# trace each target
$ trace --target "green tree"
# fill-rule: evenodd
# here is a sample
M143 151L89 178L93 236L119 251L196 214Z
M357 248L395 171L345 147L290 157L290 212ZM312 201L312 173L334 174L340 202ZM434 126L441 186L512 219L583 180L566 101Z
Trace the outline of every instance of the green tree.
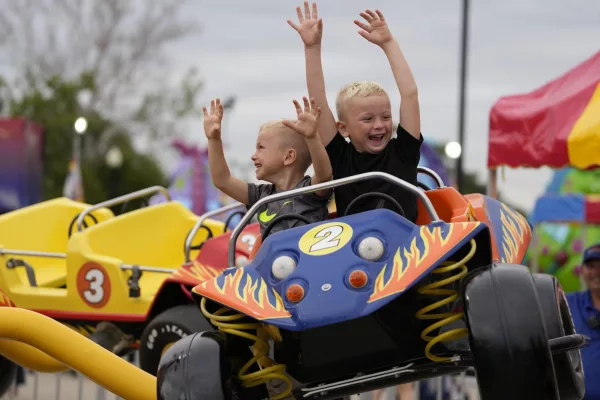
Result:
M182 9L187 0L166 0L146 2L135 2L108 0L28 0L20 1L0 0L2 11L0 18L0 51L10 55L3 67L5 80L0 77L0 113L28 118L42 125L45 131L44 198L52 198L61 194L73 145L73 123L79 115L88 119L88 128L83 140L82 157L82 171L86 201L93 202L104 200L108 197L156 184L164 184L164 178L152 155L137 154L132 143L134 138L148 144L149 154L158 154L172 139L185 131L190 121L202 116L195 100L203 85L194 67L184 70L170 68L168 48L197 31L195 23L185 18L192 17ZM115 143L125 155L120 175L108 170L103 158Z
M94 90L94 78L87 73L77 81L66 82L58 77L54 77L30 92L18 99L11 99L8 105L11 116L25 117L42 125L45 132L43 191L45 200L61 196L66 176L68 172L67 168L73 152L74 134L73 124L81 111L78 104L78 94L83 90ZM123 164L117 174L111 172L105 161L106 152L99 150L97 145L103 131L112 123L98 112L91 111L86 114L88 127L83 139L95 151L82 159L82 174L84 185L85 201L92 203L97 203L115 195L119 195L153 185L165 185L165 178L157 163L151 155L140 154L134 150L128 132L119 131L112 135L109 148L117 145L123 155Z

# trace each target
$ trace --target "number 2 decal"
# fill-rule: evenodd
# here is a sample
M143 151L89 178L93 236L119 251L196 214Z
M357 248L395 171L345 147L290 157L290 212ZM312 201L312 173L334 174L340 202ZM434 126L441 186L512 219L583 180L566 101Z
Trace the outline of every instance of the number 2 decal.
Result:
M342 227L338 225L334 225L323 229L318 232L315 236L315 238L323 238L314 244L310 247L309 252L313 253L319 250L327 249L333 247L335 247L339 244L340 240L335 238L341 235L343 231Z
M88 306L96 308L103 308L107 303L111 294L111 286L109 277L107 272L100 264L93 262L88 262L81 267L77 275L77 290L81 298Z
M329 254L334 252L345 246L351 239L353 232L352 227L339 221L334 223L328 223L320 225L306 232L299 241L299 247L301 251L309 255L318 256Z

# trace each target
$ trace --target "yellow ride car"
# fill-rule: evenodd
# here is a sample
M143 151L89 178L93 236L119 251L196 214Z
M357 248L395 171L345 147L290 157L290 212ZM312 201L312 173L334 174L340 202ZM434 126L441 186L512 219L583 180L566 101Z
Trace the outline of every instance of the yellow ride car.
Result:
M0 216L0 306L10 301L15 307L35 311L63 323L118 355L139 349L141 366L146 372L155 373L162 353L170 344L191 333L211 328L193 304L190 290L200 282L220 274L227 264L226 248L229 235L222 235L227 224L209 218L217 214L241 208L241 204L230 205L199 217L178 202L170 200L167 190L161 187L152 187L92 206L63 198L47 201ZM109 208L157 193L163 192L168 201L115 216ZM253 236L246 233L239 252L240 260L249 257ZM202 241L201 245L192 246L192 240Z

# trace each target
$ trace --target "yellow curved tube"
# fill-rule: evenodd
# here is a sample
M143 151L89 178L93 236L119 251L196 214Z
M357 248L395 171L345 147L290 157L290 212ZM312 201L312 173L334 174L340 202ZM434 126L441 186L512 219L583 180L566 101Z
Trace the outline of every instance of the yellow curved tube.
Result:
M156 400L156 378L100 346L78 333L56 321L39 313L24 309L8 307L0 307L0 338L22 342L35 348L71 368L80 372L99 385L105 388L118 396L128 400ZM34 351L27 354L19 354L19 350L28 349L22 346L16 346L8 358L16 361L22 355L26 361L28 357L36 356ZM4 355L5 343L1 344L0 353Z
M46 373L55 373L62 372L70 368L34 347L14 340L0 339L0 354L6 358L28 369Z

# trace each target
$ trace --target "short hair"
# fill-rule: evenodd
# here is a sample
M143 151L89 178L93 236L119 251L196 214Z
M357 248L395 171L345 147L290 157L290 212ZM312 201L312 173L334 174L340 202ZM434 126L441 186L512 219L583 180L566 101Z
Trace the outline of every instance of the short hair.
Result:
M369 81L361 81L357 82L353 82L346 85L339 91L336 100L336 107L338 118L339 120L343 120L345 116L345 110L347 102L354 97L365 97L382 93L387 95L387 93L381 85L375 82Z
M310 151L303 136L292 129L284 125L281 120L273 120L262 124L259 129L259 131L265 131L276 130L281 131L277 134L280 146L288 148L292 148L297 152L297 160L304 173L309 168L312 162Z

